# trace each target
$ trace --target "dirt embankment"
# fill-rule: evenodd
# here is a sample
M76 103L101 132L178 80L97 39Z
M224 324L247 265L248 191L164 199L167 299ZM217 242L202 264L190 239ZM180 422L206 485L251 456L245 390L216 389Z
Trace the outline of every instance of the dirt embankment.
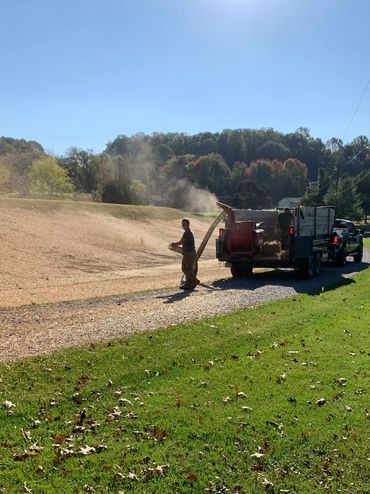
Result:
M1 228L0 232L1 252L0 272L1 276L0 293L0 307L13 307L21 305L73 300L163 288L177 285L180 277L179 256L168 250L168 243L181 237L180 212L177 220L173 218L174 214L169 215L164 211L162 218L134 220L111 215L102 207L88 209L68 206L52 207L32 207L32 201L20 207L3 201L0 205ZM203 256L203 278L212 279L220 272L220 266L214 258L214 242L212 238ZM211 222L195 217L191 225L199 244Z
M217 280L210 284L202 284L192 293L172 288L178 284L180 276L180 258L167 248L169 242L177 239L181 236L180 221L172 213L139 220L110 214L103 208L80 209L75 207L41 208L24 208L0 202L1 229L0 234L1 248L0 267L0 361L9 361L103 339L122 337L132 333L225 313L238 308L251 306L303 292L322 290L369 266L370 252L365 250L363 264L350 262L343 268L325 267L321 276L310 280L298 280L292 272L258 271L251 279L242 280L230 279L228 271L214 259L214 240L211 240L198 271L202 281ZM191 222L199 243L211 222L195 218ZM146 292L138 295L131 292Z

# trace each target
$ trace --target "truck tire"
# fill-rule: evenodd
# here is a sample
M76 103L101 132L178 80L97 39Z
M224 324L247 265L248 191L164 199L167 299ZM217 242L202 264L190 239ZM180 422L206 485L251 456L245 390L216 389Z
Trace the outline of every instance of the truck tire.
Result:
M356 263L361 263L362 261L363 256L363 252L362 250L360 251L356 254L353 257L353 261Z
M253 270L253 266L248 264L237 263L233 263L231 267L231 273L233 277L241 278L242 277L248 277L252 275Z
M335 264L340 267L344 266L346 263L347 252L346 251L346 246L342 246L344 247L337 253L335 260Z
M307 279L311 279L315 274L315 261L313 256L309 256L308 258L305 258L301 260L300 267L300 273L303 278Z
M230 269L231 271L232 276L238 278L243 276L243 272L242 265L240 264L235 264L237 263L233 264L232 264Z
M318 277L321 273L321 256L320 254L316 254L314 260L314 276Z

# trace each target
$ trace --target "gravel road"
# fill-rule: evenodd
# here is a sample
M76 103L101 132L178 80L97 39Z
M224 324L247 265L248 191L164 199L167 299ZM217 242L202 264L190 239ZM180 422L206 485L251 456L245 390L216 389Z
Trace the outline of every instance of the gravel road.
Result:
M82 301L61 302L50 304L4 309L0 310L0 361L9 361L21 358L48 353L61 349L99 340L116 338L162 326L166 326L226 313L239 308L254 306L269 301L327 288L347 277L351 277L370 265L370 250L365 250L363 263L357 265L350 260L344 268L324 267L320 277L309 280L298 279L295 274L289 271L271 271L259 272L249 279L239 280L227 278L217 280L212 283L199 285L196 290L189 292L173 289ZM230 272L225 269L225 277Z

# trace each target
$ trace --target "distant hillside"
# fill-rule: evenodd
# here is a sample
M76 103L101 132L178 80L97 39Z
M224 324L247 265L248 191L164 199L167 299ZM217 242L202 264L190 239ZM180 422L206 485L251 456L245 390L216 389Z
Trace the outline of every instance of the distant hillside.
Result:
M9 154L22 153L44 153L44 149L41 144L34 140L28 141L24 139L17 139L9 137L0 136L0 156L4 156Z

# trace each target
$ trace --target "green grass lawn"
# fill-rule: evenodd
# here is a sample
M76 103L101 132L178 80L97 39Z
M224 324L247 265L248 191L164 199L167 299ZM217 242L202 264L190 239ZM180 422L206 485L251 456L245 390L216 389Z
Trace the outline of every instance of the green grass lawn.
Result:
M366 494L369 484L369 392L370 270L366 270L336 289L276 302L195 323L165 328L117 341L61 352L0 367L1 408L0 413L0 492L65 493L102 492L170 493L233 492L242 493L335 493Z

